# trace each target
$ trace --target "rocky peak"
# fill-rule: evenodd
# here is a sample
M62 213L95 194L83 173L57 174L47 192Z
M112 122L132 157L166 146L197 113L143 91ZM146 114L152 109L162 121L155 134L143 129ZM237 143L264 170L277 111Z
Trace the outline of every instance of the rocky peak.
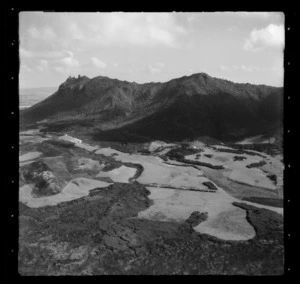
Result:
M90 80L88 77L84 76L78 75L77 79L76 77L69 76L66 81L59 86L59 90L67 88L69 89L73 89L78 87L80 90L83 87L86 82Z

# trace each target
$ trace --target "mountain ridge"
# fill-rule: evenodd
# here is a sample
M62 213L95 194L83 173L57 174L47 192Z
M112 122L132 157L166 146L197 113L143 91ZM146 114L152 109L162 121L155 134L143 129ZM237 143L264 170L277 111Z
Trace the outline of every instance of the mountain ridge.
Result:
M279 125L283 114L283 88L263 85L257 85L246 83L236 83L223 79L214 78L205 73L197 73L192 75L173 79L165 83L153 82L140 84L114 79L104 76L98 76L91 79L85 76L70 77L58 87L57 92L35 105L21 112L20 121L21 126L39 122L54 124L81 121L89 121L90 126L102 131L108 131L125 128L127 132L135 131L137 135L141 134L145 135L144 127L141 123L148 125L149 134L157 138L164 138L163 134L168 128L176 132L179 139L208 134L215 138L224 139L235 136L239 137L247 133L254 133L258 131L267 131ZM175 139L177 135L168 135ZM167 122L161 124L161 120Z

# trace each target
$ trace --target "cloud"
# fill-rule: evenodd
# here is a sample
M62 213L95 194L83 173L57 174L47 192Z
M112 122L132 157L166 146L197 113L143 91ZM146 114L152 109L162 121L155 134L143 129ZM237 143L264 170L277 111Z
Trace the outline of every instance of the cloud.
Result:
M235 12L234 14L238 15L238 16L243 18L245 19L249 18L247 19L267 20L269 21L270 19L275 20L283 19L284 17L284 13L282 12Z
M71 52L69 52L69 56L63 58L59 60L59 61L67 67L70 68L77 67L81 66L80 65L78 60L74 58L74 54Z
M52 69L55 69L53 70L59 73L63 73L64 74L69 73L69 69L66 68L61 66L56 66Z
M79 67L79 63L78 60L74 59L76 58L68 57L66 57L60 60L60 62L61 62L68 67Z
M265 18L265 19L270 17L274 14L271 12L238 12L237 14L243 17L249 18L252 17L250 18L256 17Z
M101 69L106 68L107 64L95 57L92 57L91 60L92 62L96 67Z
M41 72L48 68L48 61L43 59L39 61L40 64L36 67L38 71L42 71Z
M162 70L165 65L164 63L156 63L153 65L148 65L148 68L147 69L149 73L153 74L162 72Z
M64 57L55 61L55 62L59 64L58 66L54 66L53 69L55 71L61 73L70 73L77 72L79 67L81 67L79 62L75 57L73 52L71 51L64 51L64 55L68 55Z
M249 37L246 40L244 45L244 49L248 51L256 51L262 48L267 46L272 47L283 47L285 38L284 30L284 26L282 25L277 25L271 24L266 27L262 29L257 30L257 29L252 30Z
M78 40L83 40L84 38L83 32L79 29L78 25L74 22L71 22L69 26L69 29L73 38L73 39Z
M240 66L241 70L248 72L255 72L261 70L256 66L248 66L242 65Z
M175 47L179 45L178 36L185 33L185 29L177 24L173 15L168 13L102 13L100 17L97 19L88 24L90 34L86 34L86 39L100 45L116 45L123 46L132 45L152 47L160 45L170 47Z
M21 64L20 68L20 72L33 72L33 69L29 67L25 64Z
M151 74L160 73L161 71L161 69L150 65L149 64L148 69Z
M238 71L251 72L255 72L260 71L260 68L256 66L245 65L241 65L225 66L223 65L219 67L222 72L231 72Z
M160 62L155 64L157 65L155 66L162 68L166 65L165 64Z
M21 47L20 47L19 51L21 58L35 58L39 57L48 58L57 58L65 56L65 54L68 52L60 51L38 51L26 50L25 48Z
M271 68L272 72L277 79L282 83L279 84L283 85L284 75L284 59L279 57L277 58L276 58L271 66Z
M239 28L235 25L231 26L228 28L229 33L230 32L233 32L238 31Z
M38 29L37 27L33 26L27 30L27 31L30 37L34 39L40 39L46 41L51 41L55 39L56 37L56 35L54 31L51 27L45 27Z

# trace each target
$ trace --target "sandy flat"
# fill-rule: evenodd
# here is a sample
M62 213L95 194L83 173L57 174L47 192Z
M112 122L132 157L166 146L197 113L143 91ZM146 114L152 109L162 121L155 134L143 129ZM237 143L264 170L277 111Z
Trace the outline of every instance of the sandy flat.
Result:
M223 174L231 180L241 183L247 184L253 186L270 189L274 190L277 188L276 187L268 177L266 177L265 173L258 169L237 168L233 170L229 173L225 173Z
M101 154L107 156L112 156L113 154L117 154L118 156L123 154L122 152L115 150L111 148L101 148L94 153L96 154Z
M210 148L206 148L200 155L199 159L195 158L197 154L189 155L184 157L189 160L204 162L214 165L221 165L228 170L223 175L232 180L241 183L264 188L275 190L276 186L272 182L262 170L258 168L247 168L247 166L254 163L258 163L262 161L268 161L267 158L262 158L261 156L255 155L241 154L243 155L238 154L223 152ZM234 156L242 156L246 158L245 160L241 161L234 161ZM210 157L203 156L204 154L212 155Z
M98 169L99 170L103 168L104 166L105 165L100 165L99 161L87 158L79 158L78 161L79 166L78 167L79 169L96 170Z
M252 144L264 144L273 143L275 142L275 138L274 137L270 138L263 138L262 135L259 135L251 137L245 139L241 141L236 143L237 144L243 145Z
M90 152L94 151L100 148L96 146L92 146L84 143L76 143L75 146L86 150Z
M31 130L22 131L21 130L20 135L35 135L39 133L39 129L29 129Z
M151 193L148 197L153 200L154 204L144 211L139 212L138 218L143 218L162 221L168 221L183 222L195 211L204 212L208 212L208 219L194 228L196 231L209 234L225 240L247 240L255 237L255 232L253 228L246 219L246 211L233 205L232 203L241 201L231 196L222 189L218 187L217 192L200 192L183 190L186 186L207 189L202 183L210 180L203 176L203 172L192 167L185 167L178 165L167 165L158 157L125 153L109 148L101 148L94 153L109 156L114 155L114 159L124 162L141 164L144 169L142 175L136 180L143 184L156 184L158 187L147 186ZM247 159L243 161L233 161L233 157L241 155L230 153L220 152L211 148L205 148L205 152L200 153L201 156L200 161L204 154L211 154L212 158L207 157L207 162L217 165L225 165L227 169L227 174L231 174L231 178L235 179L239 181L243 180L251 184L268 188L272 188L273 185L269 183L269 180L261 170L257 169L251 169L245 168L248 164L261 161L262 157L243 154ZM283 209L274 207L267 206L245 201L242 202L261 208L265 208L283 215ZM169 188L163 188L163 186L168 186L181 187L181 190ZM116 179L117 173L109 173L114 178ZM195 160L195 155L191 155Z
M194 228L196 231L218 237L218 238L226 240L247 240L253 238L255 235L255 231L253 227L247 222L246 217L246 211L240 208L236 207L230 209L227 211L222 212L214 218L211 218L205 222L200 224Z
M211 193L184 191L174 189L147 187L151 193L148 197L154 201L154 205L138 214L138 218L144 218L153 220L164 221L183 222L195 211L204 212L208 212L208 219L194 228L197 232L206 233L215 236L221 239L232 240L245 240L253 238L255 236L255 232L253 228L246 219L246 215L245 210L238 208L232 204L232 197L221 191L217 193ZM233 230L229 230L231 226ZM230 214L233 216L229 218Z
M122 165L122 166L111 171L105 172L101 171L97 176L98 177L108 177L115 182L126 183L128 183L130 178L131 178L135 175L136 171L136 169L135 168L127 167Z
M149 146L149 151L154 151L159 148L162 147L173 147L177 145L173 143L168 143L161 141L153 141Z
M29 152L20 156L19 157L19 161L22 162L23 162L36 159L43 154L40 152L34 151L36 152Z
M151 183L159 184L177 187L194 188L202 189L203 190L207 190L207 187L202 184L204 182L209 181L207 178L203 177L203 172L192 167L175 166L162 163L164 162L160 158L152 156L138 155L131 155L114 150L110 148L102 148L95 152L97 154L103 154L109 156L115 154L114 159L124 162L138 163L142 165L144 169L141 175L137 180L139 182L143 184L153 184Z
M219 145L215 144L217 145L213 145L210 147L214 147L218 149L235 150L233 148L221 145Z
M33 143L37 143L42 142L49 139L49 138L42 137L38 136L28 135L20 135L19 137L20 143L30 142Z
M51 196L34 198L31 193L32 193L32 185L25 185L20 188L19 195L19 200L23 203L30 207L35 208L47 206L54 206L62 202L70 201L76 199L83 197L88 195L90 190L96 188L101 188L106 187L111 184L105 182L84 178L76 178L69 182L64 188L61 193L56 194Z

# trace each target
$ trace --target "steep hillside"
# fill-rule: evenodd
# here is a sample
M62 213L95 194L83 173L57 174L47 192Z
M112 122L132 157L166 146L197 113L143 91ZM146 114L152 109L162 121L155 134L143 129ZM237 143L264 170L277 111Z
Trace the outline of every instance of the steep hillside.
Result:
M204 73L200 73L175 79L165 83L157 83L137 84L101 76L91 79L84 76L76 78L69 77L59 88L57 92L43 101L21 112L20 119L21 127L39 122L52 126L59 125L63 128L84 123L96 129L94 135L96 139L123 139L139 137L146 140L153 139L160 139L177 140L207 136L222 140L230 140L253 134L263 133L279 127L282 121L283 107L283 89L262 85L238 84L225 80L214 78Z

